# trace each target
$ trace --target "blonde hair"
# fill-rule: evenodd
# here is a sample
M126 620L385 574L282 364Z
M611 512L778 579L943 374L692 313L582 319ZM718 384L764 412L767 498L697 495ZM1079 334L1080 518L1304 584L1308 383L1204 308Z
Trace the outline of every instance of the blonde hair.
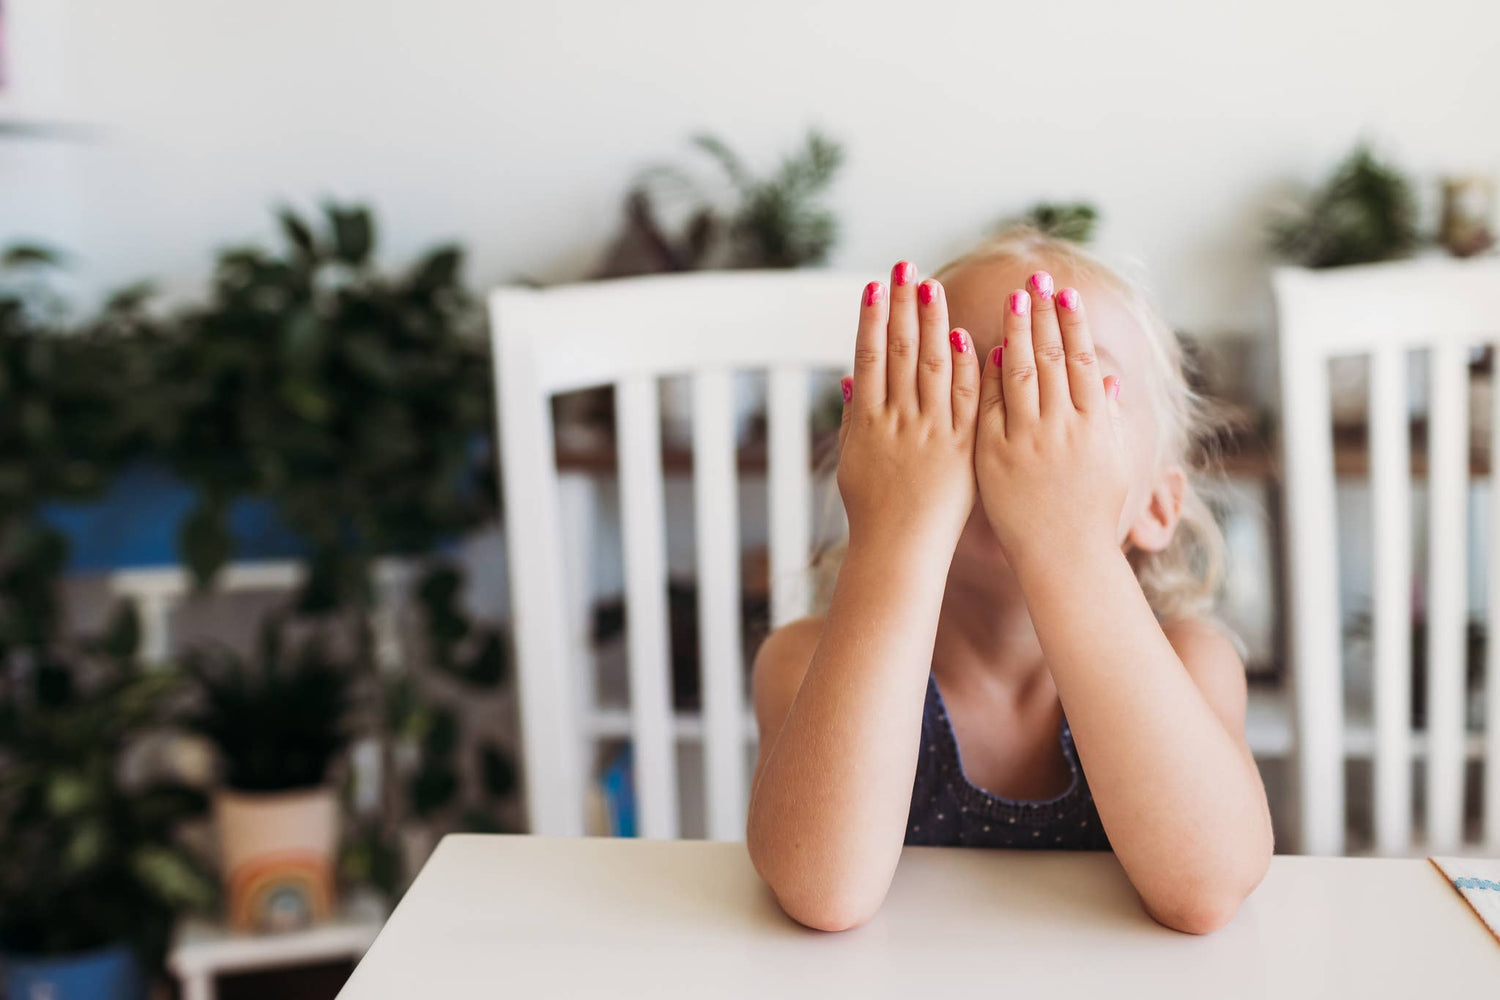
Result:
M1158 619L1164 622L1211 616L1225 568L1225 541L1217 520L1205 499L1211 480L1217 479L1217 444L1224 422L1215 406L1192 387L1190 362L1180 341L1156 310L1143 283L1131 280L1079 245L1026 226L1011 226L939 269L934 276L942 281L965 267L980 263L1008 263L1031 269L1049 266L1110 289L1144 332L1148 350L1149 395L1157 425L1155 466L1180 465L1187 479L1179 520L1171 543L1159 552L1131 551L1130 558L1141 587ZM824 606L844 550L842 542L817 555L813 568L817 593Z

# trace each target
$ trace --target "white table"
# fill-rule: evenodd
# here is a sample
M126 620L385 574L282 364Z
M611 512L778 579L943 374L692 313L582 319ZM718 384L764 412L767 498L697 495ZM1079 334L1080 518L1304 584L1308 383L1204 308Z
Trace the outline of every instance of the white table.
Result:
M1113 855L907 848L882 912L866 927L837 935L805 930L782 915L748 862L743 844L451 835L441 843L340 995L342 1000L527 997L755 997L778 998L1076 997L1098 1000L1121 997L1475 997L1500 995L1500 946L1433 866L1426 861L1277 857L1265 882L1228 927L1197 938L1164 929L1146 917Z

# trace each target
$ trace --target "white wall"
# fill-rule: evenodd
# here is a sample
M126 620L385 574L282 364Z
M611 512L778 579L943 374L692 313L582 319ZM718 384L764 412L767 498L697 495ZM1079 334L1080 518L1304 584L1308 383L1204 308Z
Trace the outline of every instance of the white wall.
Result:
M475 251L470 278L482 286L523 274L554 280L582 275L615 225L623 187L641 165L685 155L685 136L708 127L763 165L815 122L847 142L851 159L835 199L846 225L837 263L878 271L903 254L931 267L975 237L993 220L1039 197L1092 197L1105 209L1104 248L1148 263L1171 321L1204 332L1269 328L1260 221L1266 198L1289 181L1315 178L1364 131L1426 179L1445 169L1500 168L1500 5L1488 0L1363 4L1293 0L1236 3L1075 0L1038 4L656 0L512 3L450 0L9 0L16 83L0 106L96 126L88 143L0 142L0 242L29 233L73 247L85 282L97 287L151 275L178 292L202 279L213 247L268 232L266 207L280 198L306 204L326 194L371 200L381 211L391 257L444 237L460 237Z

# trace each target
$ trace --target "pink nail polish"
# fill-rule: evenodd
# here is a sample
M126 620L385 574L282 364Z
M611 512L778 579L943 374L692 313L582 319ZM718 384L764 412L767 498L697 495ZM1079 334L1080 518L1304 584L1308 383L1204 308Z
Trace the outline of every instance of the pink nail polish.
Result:
M1064 308L1070 311L1076 311L1079 305L1079 297L1077 291L1071 288L1065 288L1057 294L1057 301Z
M1044 271L1038 271L1032 275L1030 280L1033 287L1044 301L1053 295L1054 284L1051 275Z
M1026 315L1029 310L1029 296L1024 292L1018 291L1012 293L1010 303L1012 312L1017 315Z
M841 389L844 403L849 403L852 398L852 377L846 376L841 379Z
M989 363L994 366L998 366L1002 364L1003 350L1002 346L997 346L992 350Z
M870 282L866 287L864 297L864 305L871 306L881 302L883 295L883 286L878 282Z
M936 292L935 284L929 280L921 283L918 288L918 297L921 304L925 305L929 305L934 301Z
M950 332L949 340L952 347L957 354L966 354L968 350L968 343L962 331L958 329L955 329Z
M892 280L894 285L901 286L907 285L912 281L915 271L914 267L909 261L900 261L893 267L892 274Z
M1003 338L1001 346L1006 348L1008 345L1008 337Z
M1117 401L1119 397L1121 386L1121 380L1117 377L1112 377L1113 381L1110 387L1110 398Z

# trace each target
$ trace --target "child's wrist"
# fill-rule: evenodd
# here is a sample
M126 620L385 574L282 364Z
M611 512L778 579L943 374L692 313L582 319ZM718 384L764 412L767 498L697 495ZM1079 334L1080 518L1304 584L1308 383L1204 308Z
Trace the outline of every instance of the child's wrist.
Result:
M846 564L853 560L866 564L883 566L897 572L934 571L946 576L957 542L957 533L944 531L934 525L908 525L890 524L858 528L851 527L845 557Z
M1023 591L1029 592L1033 589L1051 591L1076 586L1090 591L1103 573L1115 563L1127 561L1119 543L1107 536L1072 535L1061 538L1035 542L1009 557Z

